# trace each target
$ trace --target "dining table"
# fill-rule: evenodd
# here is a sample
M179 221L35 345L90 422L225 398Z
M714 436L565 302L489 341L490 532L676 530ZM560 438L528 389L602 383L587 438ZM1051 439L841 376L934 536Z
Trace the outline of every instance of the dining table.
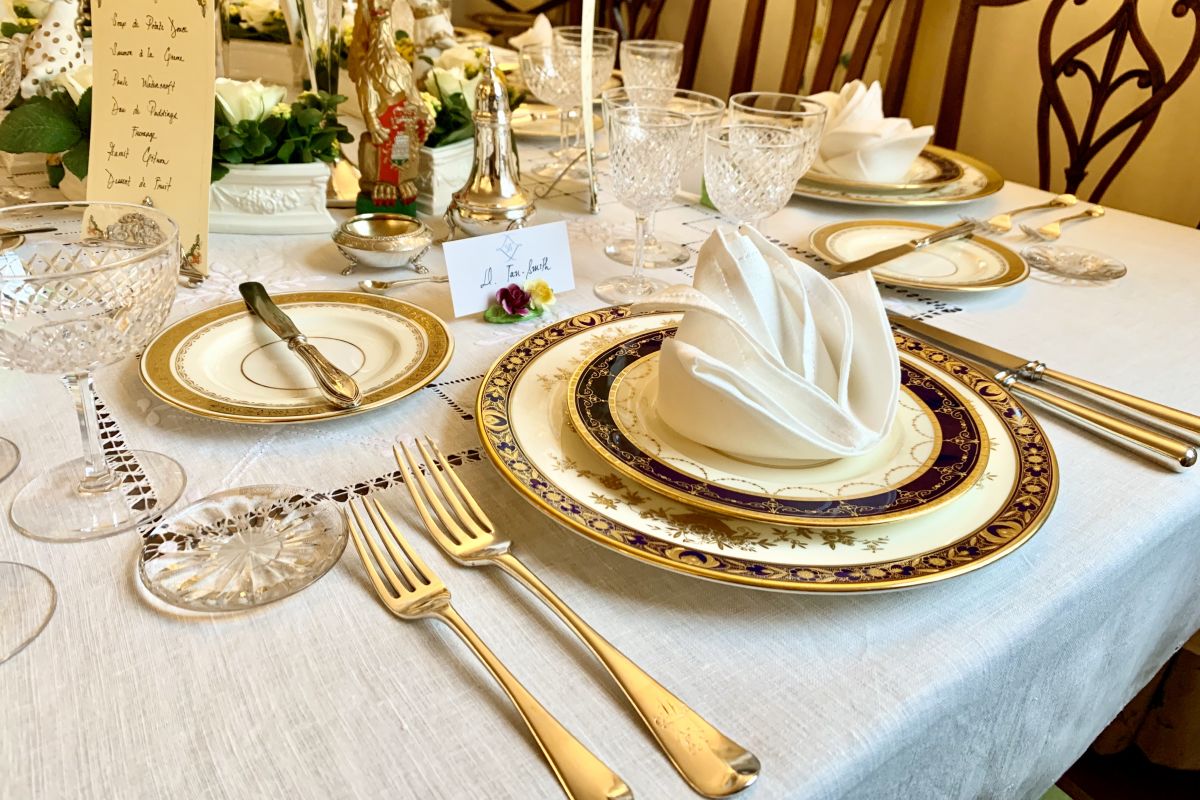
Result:
M591 292L594 282L629 269L605 257L605 242L632 229L632 215L609 193L602 159L598 213L589 213L586 186L530 179L540 195L533 224L566 221L576 281L539 320L489 325L477 314L454 319L446 284L416 284L392 293L447 320L456 346L447 370L418 392L372 412L307 424L248 425L203 418L166 405L143 387L134 357L97 371L102 435L110 457L127 448L157 449L182 463L189 481L179 505L244 484L288 484L320 490L337 499L376 497L450 589L457 608L526 686L643 799L694 798L602 669L549 611L497 571L456 566L427 538L401 480L392 445L431 436L526 564L609 641L762 762L761 776L744 795L753 798L1039 798L1200 625L1200 478L1171 471L1037 410L1058 459L1062 482L1054 512L1028 543L982 569L902 591L824 594L759 591L660 569L589 542L540 513L498 475L481 446L474 407L482 376L511 345L542 326L603 305ZM378 601L352 547L325 577L289 599L240 613L174 612L141 587L136 565L145 530L85 543L45 543L22 536L0 516L0 557L42 569L58 589L58 609L42 636L0 668L0 798L553 798L557 781L498 687L445 626L397 621ZM1069 230L1062 240L1107 253L1129 266L1122 279L1088 286L1038 275L1000 291L955 294L881 286L887 308L1173 407L1199 410L1200 231L1115 209L1104 218ZM270 291L354 290L373 270L343 276L345 261L327 235L213 235L208 278L177 293L171 321L238 298L238 283L258 280ZM21 465L0 487L4 509L27 479L76 454L80 441L59 379L0 370L0 433L21 448ZM877 209L795 198L759 229L794 258L828 269L808 248L809 232L833 221L882 218L947 224L1043 201L1050 193L1009 181L1000 192L964 206ZM657 216L656 234L696 251L723 218L685 191ZM652 273L670 283L689 283L696 260ZM526 165L544 157L540 143L520 143ZM445 270L441 247L424 257L432 272Z

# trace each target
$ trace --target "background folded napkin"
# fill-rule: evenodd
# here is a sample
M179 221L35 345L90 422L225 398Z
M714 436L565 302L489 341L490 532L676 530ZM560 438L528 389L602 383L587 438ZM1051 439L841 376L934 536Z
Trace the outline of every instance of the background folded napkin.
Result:
M524 46L534 44L550 44L553 38L552 26L545 14L539 13L530 29L520 34L510 37L509 42L510 47L517 50Z
M665 423L685 437L743 460L782 465L859 455L880 442L887 435L895 415L899 389L899 359L879 294L869 271L828 280L803 263L795 262L751 228L744 234L717 229L701 248L693 286L673 286L634 306L635 311L685 311L676 336L662 345L656 411Z
M840 92L827 91L813 95L809 98L828 107L828 115L814 170L855 180L874 182L901 182L917 157L933 135L933 126L913 127L908 119L883 117L881 85L875 81L868 87L858 79L845 85Z

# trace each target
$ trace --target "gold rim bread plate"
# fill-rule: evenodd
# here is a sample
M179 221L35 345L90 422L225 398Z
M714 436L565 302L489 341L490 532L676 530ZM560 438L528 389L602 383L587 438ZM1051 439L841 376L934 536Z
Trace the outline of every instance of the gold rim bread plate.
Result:
M626 477L653 491L683 504L733 518L788 526L831 527L850 525L865 526L914 517L932 511L966 493L985 471L989 449L981 417L947 381L910 354L901 353L901 390L895 423L882 442L863 455L802 467L771 467L738 460L679 436L654 413L660 347L676 333L676 325L631 334L588 357L575 371L566 388L566 409L575 432L605 462Z
M960 179L928 191L911 193L868 191L858 191L814 184L801 179L794 192L794 196L852 205L922 207L939 206L970 202L990 195L1000 190L1004 185L1004 180L994 168L981 161L952 150L931 145L925 148L932 153L955 161L965 172Z
M899 349L918 358L956 388L983 420L990 447L988 466L973 488L953 503L916 518L864 527L821 528L789 527L731 519L683 505L624 478L588 447L567 423L565 403L567 380L587 357L633 333L670 323L679 317L659 314L631 316L627 308L613 307L577 315L526 336L493 364L482 381L475 414L485 452L504 478L533 505L569 529L615 551L681 574L756 588L796 592L860 592L906 588L970 572L1008 554L1034 534L1050 513L1058 488L1058 467L1042 429L998 383L951 355L902 334L895 335Z
M249 314L243 302L229 303L196 313L167 327L150 342L140 360L139 373L143 383L157 397L172 406L204 417L242 423L271 424L310 422L362 413L392 403L424 387L447 367L453 352L453 340L444 322L423 308L388 297L354 292L291 292L273 297L314 345L358 382L363 393L361 406L339 410L324 400L308 372L282 341Z
M901 286L952 292L990 291L1014 285L1029 278L1029 266L1017 253L993 240L978 235L936 244L873 268L871 273L878 281ZM835 264L856 260L940 229L939 225L904 220L857 220L824 225L810 234L810 247L818 255ZM924 265L925 273L913 267L914 263ZM857 249L846 249L851 242L857 242ZM911 268L907 271L899 267L906 264Z
M962 164L952 158L927 147L918 156L917 160L909 171L909 175L917 174L911 179L898 182L871 182L852 179L811 169L801 179L801 183L844 191L889 193L896 192L926 192L954 182L962 178L965 172Z

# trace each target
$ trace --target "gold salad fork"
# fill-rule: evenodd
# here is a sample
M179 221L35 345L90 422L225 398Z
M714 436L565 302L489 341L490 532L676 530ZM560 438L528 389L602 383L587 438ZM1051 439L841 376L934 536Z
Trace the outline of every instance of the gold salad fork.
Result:
M1060 218L1035 228L1029 225L1021 225L1022 231L1028 236L1043 241L1055 241L1061 236L1063 225L1073 221L1084 220L1103 217L1106 213L1104 207L1097 205L1093 205L1080 213Z
M449 625L475 653L511 699L543 752L568 797L577 800L632 800L633 794L621 779L563 727L516 679L452 607L450 592L441 581L419 558L393 523L377 500L361 500L367 518L359 512L356 502L349 503L349 529L353 543L378 595L390 612L403 619L435 618ZM390 558L378 547L377 539L382 542Z
M538 596L580 637L617 683L681 775L696 792L709 797L727 797L747 787L755 780L761 768L757 757L729 739L620 652L575 613L510 552L511 541L497 534L495 527L466 488L436 444L427 438L428 446L417 440L416 444L430 473L452 511L448 509L423 474L407 445L393 451L402 470L407 466L405 483L432 539L454 560L469 567L494 563Z

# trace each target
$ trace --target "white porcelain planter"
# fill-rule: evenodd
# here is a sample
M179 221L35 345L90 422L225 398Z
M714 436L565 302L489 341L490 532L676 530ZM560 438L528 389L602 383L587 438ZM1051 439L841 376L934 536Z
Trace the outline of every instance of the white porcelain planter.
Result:
M87 185L86 180L81 180L68 170L67 170L58 188L67 200L72 201L81 201L86 199L87 191Z
M323 161L308 164L229 165L230 173L210 187L210 232L223 233L283 234L330 233L335 223L326 208L329 167Z
M419 192L416 204L420 212L437 216L443 214L453 194L465 185L470 176L474 154L474 143L472 138L446 146L434 148L422 147L420 151L420 175L418 180Z

